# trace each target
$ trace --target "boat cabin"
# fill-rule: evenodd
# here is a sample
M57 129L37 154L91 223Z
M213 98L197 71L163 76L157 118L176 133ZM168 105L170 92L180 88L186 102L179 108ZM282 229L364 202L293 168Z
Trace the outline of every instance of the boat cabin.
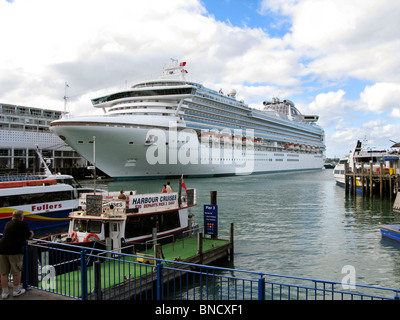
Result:
M81 195L80 202L81 210L71 213L69 229L65 241L73 244L86 245L117 251L133 242L143 242L151 239L155 236L160 237L172 236L183 231L188 228L188 208L195 205L195 189L187 189L187 196L178 201L178 193L162 193L137 195L133 192L127 192L126 199L119 199L117 193L89 194ZM155 229L157 231L156 235L153 234Z

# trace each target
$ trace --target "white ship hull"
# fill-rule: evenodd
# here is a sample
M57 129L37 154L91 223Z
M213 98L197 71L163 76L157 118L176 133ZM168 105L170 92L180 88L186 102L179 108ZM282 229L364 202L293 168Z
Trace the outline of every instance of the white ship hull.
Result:
M93 137L95 137L95 154L96 166L112 178L119 179L177 176L202 176L235 175L322 169L325 158L322 154L291 152L287 150L271 151L262 150L257 144L251 143L235 145L230 143L225 147L223 140L218 143L202 144L195 133L186 139L192 143L186 143L179 139L179 129L176 134L178 142L169 137L171 133L168 128L160 129L165 135L166 141L159 145L157 141L151 144L147 143L150 128L140 128L140 123L128 126L110 126L106 124L108 117L99 117L95 126L89 125L83 126L79 125L57 126L52 128L58 136L67 137L66 142L79 153L89 161L93 163ZM104 125L99 125L102 120ZM94 117L90 117L92 122Z

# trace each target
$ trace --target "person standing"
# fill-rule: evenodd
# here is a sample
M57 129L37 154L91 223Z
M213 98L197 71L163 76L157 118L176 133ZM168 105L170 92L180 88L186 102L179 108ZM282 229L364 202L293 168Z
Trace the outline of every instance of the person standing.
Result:
M123 200L127 199L126 198L126 197L123 190L120 190L120 194L118 195L118 199Z
M12 273L13 279L13 296L18 296L25 293L25 289L20 288L21 277L23 262L23 250L26 239L32 239L34 234L29 228L27 224L23 221L24 217L23 211L19 210L15 210L13 213L12 220L6 224L3 233L3 235L0 241L0 268L2 292L2 298L5 299L9 297L8 279L8 275Z
M174 192L173 191L170 185L170 183L168 180L166 188L167 192L168 193Z

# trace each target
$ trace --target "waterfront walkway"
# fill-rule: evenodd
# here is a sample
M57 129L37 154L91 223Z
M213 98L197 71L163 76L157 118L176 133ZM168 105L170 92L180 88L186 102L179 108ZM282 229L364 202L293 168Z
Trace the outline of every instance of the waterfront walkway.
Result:
M26 270L30 270L24 277L29 289L26 293L18 297L8 297L9 300L156 300L264 300L363 300L400 299L400 290L393 288L384 288L355 284L348 285L336 282L225 268L207 265L210 260L214 261L221 256L221 248L224 252L224 258L229 257L229 241L217 239L203 239L201 247L195 239L185 239L184 243L167 244L162 247L162 259L152 258L157 264L149 264L137 261L135 257L131 255L100 250L92 253L86 251L76 252L58 246L53 248L46 244L29 242L25 251L33 257L26 256ZM39 270L37 262L44 259L48 250L50 254L50 260L57 274L51 281L42 283L38 274L33 270ZM54 259L60 257L69 257L69 260L60 259L68 263L63 265ZM147 254L151 257L153 252L148 250ZM62 273L64 266L70 269ZM191 261L193 257L197 261Z
M17 297L13 297L12 294L12 285L10 282L9 288L10 296L6 299L2 299L3 301L14 300L67 300L71 301L76 300L76 299L46 291L37 289L35 288L31 288L28 290L22 295Z

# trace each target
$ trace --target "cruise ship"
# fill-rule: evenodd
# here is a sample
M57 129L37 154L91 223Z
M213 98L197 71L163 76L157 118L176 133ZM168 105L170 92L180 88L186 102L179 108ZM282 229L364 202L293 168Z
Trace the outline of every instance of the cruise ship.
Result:
M105 114L69 117L62 118L51 123L50 129L76 151L111 177L117 180L157 177L239 175L289 171L322 169L325 159L325 132L317 123L318 115L302 115L292 101L275 98L270 101L264 101L259 109L250 107L243 101L236 100L236 91L232 89L226 95L220 90L212 90L198 83L187 80L186 62L171 59L171 64L165 66L161 75L158 79L140 82L127 89L92 99L93 107L103 109Z

